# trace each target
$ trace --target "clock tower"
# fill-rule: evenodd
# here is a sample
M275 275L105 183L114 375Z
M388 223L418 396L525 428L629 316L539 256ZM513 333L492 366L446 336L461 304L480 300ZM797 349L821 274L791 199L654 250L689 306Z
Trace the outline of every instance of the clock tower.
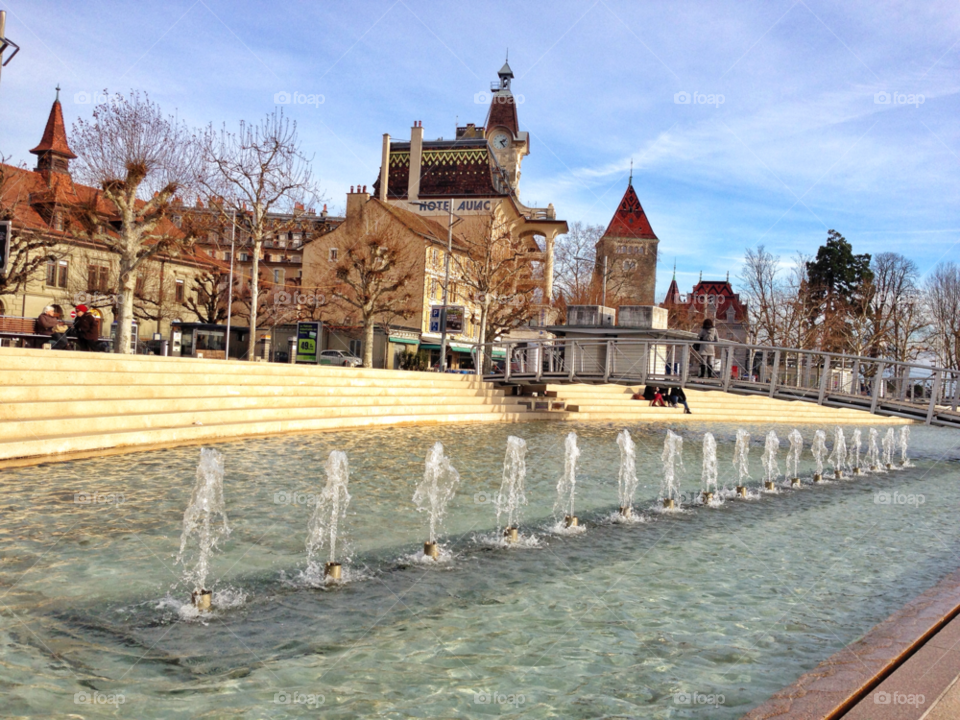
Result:
M513 190L518 192L522 159L529 154L529 133L519 131L517 111L517 99L511 91L511 83L515 75L506 61L498 73L499 81L491 86L492 97L485 124L485 136L500 165L506 172L508 181Z

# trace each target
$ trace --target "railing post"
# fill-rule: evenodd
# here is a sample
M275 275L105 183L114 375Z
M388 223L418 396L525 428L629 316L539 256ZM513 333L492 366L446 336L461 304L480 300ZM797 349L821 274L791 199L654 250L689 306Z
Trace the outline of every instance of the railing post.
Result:
M820 381L819 385L818 404L823 405L827 392L827 386L831 370L831 365L830 356L823 354L823 369L821 373Z
M607 340L606 345L604 369L604 383L608 383L611 372L612 358L614 346L614 340Z
M860 388L859 377L860 361L858 357L854 362L852 373L851 386L851 390L850 394L857 396L860 396Z
M650 365L649 354L650 345L648 342L644 342L642 346L641 355L641 384L646 385L649 371L649 363Z
M732 380L733 346L727 346L726 349L725 362L723 362L721 371L724 373L723 382L723 387L724 391L729 391Z
M953 381L954 393L951 408L953 412L956 412L960 403L960 376L957 372L953 372Z
M543 342L541 342L536 345L536 357L537 361L536 378L537 383L541 382L544 357L543 355L544 349Z
M878 361L876 365L876 371L872 392L870 412L874 415L878 406L883 380L884 364L882 361Z
M511 377L513 356L513 351L514 345L508 343L506 347L506 352L505 373L504 380L509 382Z
M774 351L773 368L770 381L769 396L771 398L775 397L780 361L780 350Z
M940 391L941 385L941 376L942 370L937 368L934 373L934 379L931 391L931 397L926 419L926 424L931 425L936 412L936 406Z
M567 347L568 351L565 355L568 366L568 381L572 383L575 377L576 341L570 341Z
M689 374L690 350L689 344L685 344L682 346L681 357L681 387L685 387L688 380Z

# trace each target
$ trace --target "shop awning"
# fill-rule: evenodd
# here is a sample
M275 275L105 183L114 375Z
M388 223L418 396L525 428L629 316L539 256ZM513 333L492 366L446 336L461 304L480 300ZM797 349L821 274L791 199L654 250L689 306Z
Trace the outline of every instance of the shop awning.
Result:
M472 353L474 350L474 346L460 343L450 342L448 344L448 349L452 351L466 353ZM429 344L425 343L420 345L420 349L433 350L440 350L441 346L440 344Z
M490 355L494 358L506 358L506 348L493 348Z
M400 344L416 345L419 341L416 339L399 337L389 336L389 341L393 343Z

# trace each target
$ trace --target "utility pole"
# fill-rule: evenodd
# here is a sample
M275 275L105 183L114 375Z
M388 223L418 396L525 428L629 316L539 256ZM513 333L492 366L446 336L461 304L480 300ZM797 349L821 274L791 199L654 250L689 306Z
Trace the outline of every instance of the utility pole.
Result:
M440 369L441 373L445 373L446 369L447 329L447 316L448 290L450 270L450 258L452 251L452 239L453 217L452 209L453 203L452 198L448 202L448 238L447 249L445 259L445 267L442 300L441 323L441 344Z
M229 360L230 339L231 333L232 305L233 297L232 293L233 285L233 275L235 256L235 240L236 218L236 210L234 209L232 213L231 230L231 244L230 267L228 286L228 297L227 324L225 346L225 359Z
M0 68L5 67L12 59L20 49L18 45L6 37L5 33L6 11L0 11ZM4 54L7 48L13 48L13 52L4 60Z

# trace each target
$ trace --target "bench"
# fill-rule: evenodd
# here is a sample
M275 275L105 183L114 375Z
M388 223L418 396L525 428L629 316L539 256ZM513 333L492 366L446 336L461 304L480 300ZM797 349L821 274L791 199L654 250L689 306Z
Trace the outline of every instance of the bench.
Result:
M35 319L11 316L0 316L0 346L4 340L20 344L12 346L35 348L41 348L43 344L53 342L49 336L34 333Z

